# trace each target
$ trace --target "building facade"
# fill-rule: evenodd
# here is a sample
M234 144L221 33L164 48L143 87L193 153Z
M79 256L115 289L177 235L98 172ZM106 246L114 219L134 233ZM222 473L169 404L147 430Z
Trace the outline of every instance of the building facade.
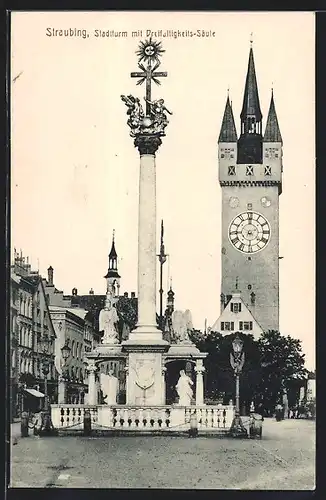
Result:
M55 367L54 357L55 343L55 334L48 306L42 278L37 271L32 271L27 259L15 252L13 265L11 267L11 291L10 328L11 350L11 380L12 410L14 415L18 415L23 409L40 407L33 399L30 389L35 389L44 394L45 390L45 376L47 380L47 391L50 402L55 402L57 398L57 388L58 374ZM48 341L48 347L44 352L41 342L45 337ZM48 374L43 373L48 368Z
M275 108L274 97L272 93L264 134L255 67L253 50L251 46L242 108L240 119L240 137L237 133L231 103L228 95L218 142L219 180L222 192L222 246L221 314L227 305L235 291L241 292L242 299L246 307L253 315L258 325L265 330L279 330L279 197L282 191L282 140Z

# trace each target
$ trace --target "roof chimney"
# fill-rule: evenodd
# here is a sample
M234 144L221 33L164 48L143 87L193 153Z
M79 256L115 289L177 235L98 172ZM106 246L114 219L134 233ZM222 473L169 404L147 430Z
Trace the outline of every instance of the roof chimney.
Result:
M135 292L131 292L131 298L135 298Z
M124 297L128 297L128 292L124 292Z
M94 290L91 288L89 291L90 296L91 295L94 295Z
M53 286L53 269L51 265L47 270L48 272L48 284L49 286Z
M78 295L78 291L77 288L73 288L72 290L72 294L73 296L77 296Z

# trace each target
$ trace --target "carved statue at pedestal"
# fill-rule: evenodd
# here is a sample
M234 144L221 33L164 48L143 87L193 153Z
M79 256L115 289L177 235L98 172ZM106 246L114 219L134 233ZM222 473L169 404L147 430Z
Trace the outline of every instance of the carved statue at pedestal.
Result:
M105 306L100 312L99 319L99 332L104 331L102 342L104 344L116 344L119 342L118 337L118 333L115 325L119 319L115 305L112 299L107 295Z
M175 343L190 343L189 335L189 331L192 330L192 325L191 314L189 310L187 310L184 312L177 310L172 313L172 321L173 339Z
M100 373L100 383L105 403L109 405L113 405L117 403L118 386L118 378L114 376L113 371L110 369L108 374Z
M184 370L180 370L180 377L176 386L176 388L179 398L179 402L177 403L181 406L190 406L193 395L193 391L191 387L193 384L193 382L190 377L186 375Z

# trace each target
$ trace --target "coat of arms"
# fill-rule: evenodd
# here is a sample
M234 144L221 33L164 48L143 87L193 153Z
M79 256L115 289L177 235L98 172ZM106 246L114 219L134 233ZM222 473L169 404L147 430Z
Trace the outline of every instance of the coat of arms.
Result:
M150 360L140 360L136 362L135 370L136 374L136 385L144 391L150 388L154 383L155 378L154 377L155 375L154 360L148 359Z

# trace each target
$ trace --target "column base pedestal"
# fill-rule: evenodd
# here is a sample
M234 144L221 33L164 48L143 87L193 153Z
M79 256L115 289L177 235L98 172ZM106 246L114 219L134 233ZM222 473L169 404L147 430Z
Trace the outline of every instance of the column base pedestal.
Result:
M157 327L150 325L143 325L139 326L129 334L129 339L121 343L123 351L132 352L166 352L170 349L170 344L162 338L162 332Z

